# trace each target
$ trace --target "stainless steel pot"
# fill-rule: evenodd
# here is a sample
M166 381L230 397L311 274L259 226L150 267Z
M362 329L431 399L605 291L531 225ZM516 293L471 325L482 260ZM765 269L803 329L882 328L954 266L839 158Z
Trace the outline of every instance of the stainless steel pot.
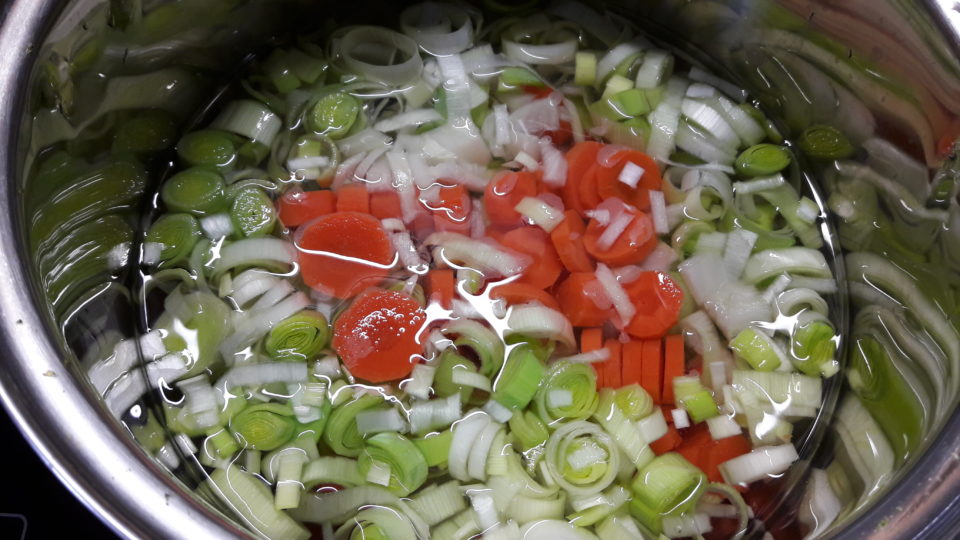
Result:
M30 250L29 232L36 223L24 198L31 188L23 184L31 149L40 135L30 129L29 105L36 97L34 85L49 44L72 32L90 10L104 9L100 1L12 0L0 9L0 137L0 231L0 334L6 352L0 372L0 397L28 440L59 477L89 507L120 534L128 537L189 538L250 536L247 532L172 476L136 444L126 429L109 413L84 379L75 348L63 332L61 311L49 297ZM926 52L958 58L958 41L944 14L932 1L903 7L908 2L859 0L842 7L833 2L786 0L781 2L749 1L720 3L701 0L678 2L614 2L614 7L624 14L643 14L644 21L669 25L668 39L688 33L695 47L687 51L694 57L709 57L717 43L696 40L710 25L689 23L681 14L713 9L712 27L735 26L738 32L760 32L772 6L785 7L807 21L806 32L832 34L834 39L845 41L843 15L855 20L858 7L881 21L886 17L893 30L886 40L873 42L871 50L852 49L900 75L915 73L911 64L924 61L917 48L926 48ZM895 482L886 484L886 493L829 532L851 538L946 537L960 528L960 415L947 415L923 452L898 469ZM222 32L199 51L191 50L195 61L209 61L222 67L238 61L254 44L270 35L270 24L263 28ZM934 75L909 81L916 89L953 88L956 81L939 79ZM160 50L130 60L155 67L174 59ZM944 118L927 118L937 125L955 125L958 108L937 109ZM183 32L196 31L191 21L177 21ZM892 24L895 18L899 22L923 19L925 24ZM929 141L919 143L931 159ZM746 19L737 23L728 17L733 13ZM719 65L720 70L734 71L737 66ZM923 35L922 29L935 29L935 35Z

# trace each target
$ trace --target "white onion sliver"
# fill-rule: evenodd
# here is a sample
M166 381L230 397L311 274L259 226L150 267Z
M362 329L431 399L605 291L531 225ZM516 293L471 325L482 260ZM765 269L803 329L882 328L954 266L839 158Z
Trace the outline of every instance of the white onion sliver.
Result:
M605 361L610 358L610 350L605 347L597 350L559 358L556 359L555 362L586 363L593 363Z
M383 410L364 411L357 414L355 418L357 429L360 434L367 434L391 431L400 432L406 431L406 421L395 408Z
M648 191L651 208L651 214L657 234L668 234L670 231L669 221L667 215L664 195L662 191L654 190Z
M645 169L630 161L628 161L624 166L619 175L617 180L632 188L636 188L640 180L645 173Z
M453 478L465 482L470 481L467 470L469 455L474 444L481 432L490 422L490 417L484 412L474 411L454 425L452 433L453 433L448 462L450 473Z
M611 248L632 222L634 218L633 214L629 212L621 212L611 220L604 231L597 240L596 245L599 250L605 251Z
M643 439L647 444L651 444L668 433L668 428L665 417L660 409L655 408L653 413L637 421L636 424L637 428L640 432Z
M535 224L539 226L545 231L549 233L561 222L565 219L563 212L557 209L540 199L532 197L524 197L515 207L516 211L529 219Z
M690 421L688 416L686 410L677 408L679 409L672 409L671 413L673 420L674 426L679 429L684 429L691 426Z
M710 418L706 421L711 436L714 440L718 440L738 435L741 433L741 428L733 419L726 415L723 414Z
M631 321L636 312L636 308L631 301L626 291L616 278L611 270L605 264L599 263L595 272L597 279L612 302L617 312L621 319L622 324L625 326Z
M784 472L799 456L791 443L777 446L766 446L754 448L750 453L737 457L720 464L719 469L728 484L747 484L766 477Z

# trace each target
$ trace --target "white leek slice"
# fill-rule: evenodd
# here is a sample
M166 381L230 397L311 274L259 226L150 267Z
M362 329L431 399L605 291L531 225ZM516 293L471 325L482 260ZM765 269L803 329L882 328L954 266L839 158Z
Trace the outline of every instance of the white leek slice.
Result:
M576 350L576 345L571 323L563 314L550 308L535 304L524 304L511 307L508 320L509 333L523 335L528 337L554 340L571 350Z
M742 455L727 461L719 465L719 469L725 481L730 484L748 484L771 475L777 475L787 470L793 462L800 458L792 444L784 444L776 446L764 446L753 449L750 453Z

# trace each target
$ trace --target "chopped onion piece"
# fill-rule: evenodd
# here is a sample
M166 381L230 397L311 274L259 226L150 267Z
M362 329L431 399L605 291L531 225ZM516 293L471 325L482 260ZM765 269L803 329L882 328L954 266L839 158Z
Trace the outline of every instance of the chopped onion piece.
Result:
M502 43L503 50L508 57L514 60L534 65L553 65L566 63L572 61L578 48L577 42L572 40L554 44L538 45L526 44L504 39Z
M452 378L452 382L457 385L466 386L479 389L487 392L491 392L491 387L490 380L481 374L463 369L453 370Z
M525 152L520 151L514 158L514 160L525 168L530 171L535 171L539 169L539 165L537 161L531 156Z
M636 425L645 443L650 444L659 439L668 433L668 427L663 413L660 409L655 407L653 413L637 421Z
M502 424L507 422L512 418L514 411L502 405L495 400L491 399L484 405L483 410L494 420Z
M663 519L663 534L669 538L700 537L704 534L712 531L710 516L699 512L690 515L672 516L665 516Z
M596 244L598 249L604 251L610 249L616 241L633 221L633 215L628 212L621 212L611 220L604 231L597 240Z
M612 302L614 307L621 319L622 324L625 326L631 321L636 312L636 308L633 304L625 290L616 278L611 270L606 265L599 263L595 272L597 279Z
M561 222L565 219L563 212L552 206L542 199L531 197L525 197L515 206L515 210L529 219L535 224L539 226L545 231L549 233Z
M691 426L690 421L685 409L672 409L671 414L674 422L674 426L680 430Z
M729 416L723 414L710 418L706 421L711 436L714 440L718 440L741 434L741 427Z
M618 181L625 184L634 190L645 173L645 170L641 167L632 162L628 161L621 171L618 177Z
M791 443L775 446L764 446L755 448L749 453L737 457L720 464L719 469L726 482L730 484L747 484L764 478L770 475L776 475L786 471L793 462L797 460L799 456Z
M200 225L205 235L212 240L216 240L230 235L233 231L233 224L229 215L224 213L211 215L200 219Z
M554 362L586 363L593 363L605 361L610 358L610 349L605 347L597 350L565 357L557 358Z
M656 233L660 235L670 233L670 227L666 209L665 200L663 192L658 190L651 190L648 192L651 208L651 214Z
M573 402L573 395L570 390L562 389L553 389L548 392L546 400L548 407L555 408L570 406Z
M416 364L411 373L411 377L403 387L403 390L408 394L420 399L424 400L428 399L430 395L436 368L426 364Z

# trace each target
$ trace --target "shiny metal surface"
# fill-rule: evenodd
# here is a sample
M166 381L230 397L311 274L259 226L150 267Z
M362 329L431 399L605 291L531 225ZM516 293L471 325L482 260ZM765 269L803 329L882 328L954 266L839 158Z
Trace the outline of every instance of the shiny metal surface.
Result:
M9 210L0 215L0 341L7 354L0 375L0 397L25 435L64 483L121 535L131 537L172 538L223 538L247 535L218 512L193 496L192 491L169 475L133 442L132 438L102 406L88 386L80 380L57 334L56 325L41 307L46 302L30 273L31 263L25 253L24 217L19 181L24 130L22 112L35 53L58 13L71 2L54 0L13 0L0 9L0 100L0 196L0 203ZM846 538L944 538L958 530L960 519L960 417L955 416L946 423L938 437L888 491L884 498L833 534ZM932 1L926 3L944 30L950 26ZM955 33L949 40L957 54Z
M212 509L193 498L189 490L163 472L135 443L63 361L64 352L52 333L53 325L36 306L43 301L30 285L29 262L24 256L21 203L18 188L17 153L26 87L35 48L64 3L52 0L28 0L7 3L0 34L0 82L0 140L0 200L7 210L0 217L0 299L0 338L6 359L0 377L0 398L27 439L66 485L120 535L133 538L227 538L248 536Z

